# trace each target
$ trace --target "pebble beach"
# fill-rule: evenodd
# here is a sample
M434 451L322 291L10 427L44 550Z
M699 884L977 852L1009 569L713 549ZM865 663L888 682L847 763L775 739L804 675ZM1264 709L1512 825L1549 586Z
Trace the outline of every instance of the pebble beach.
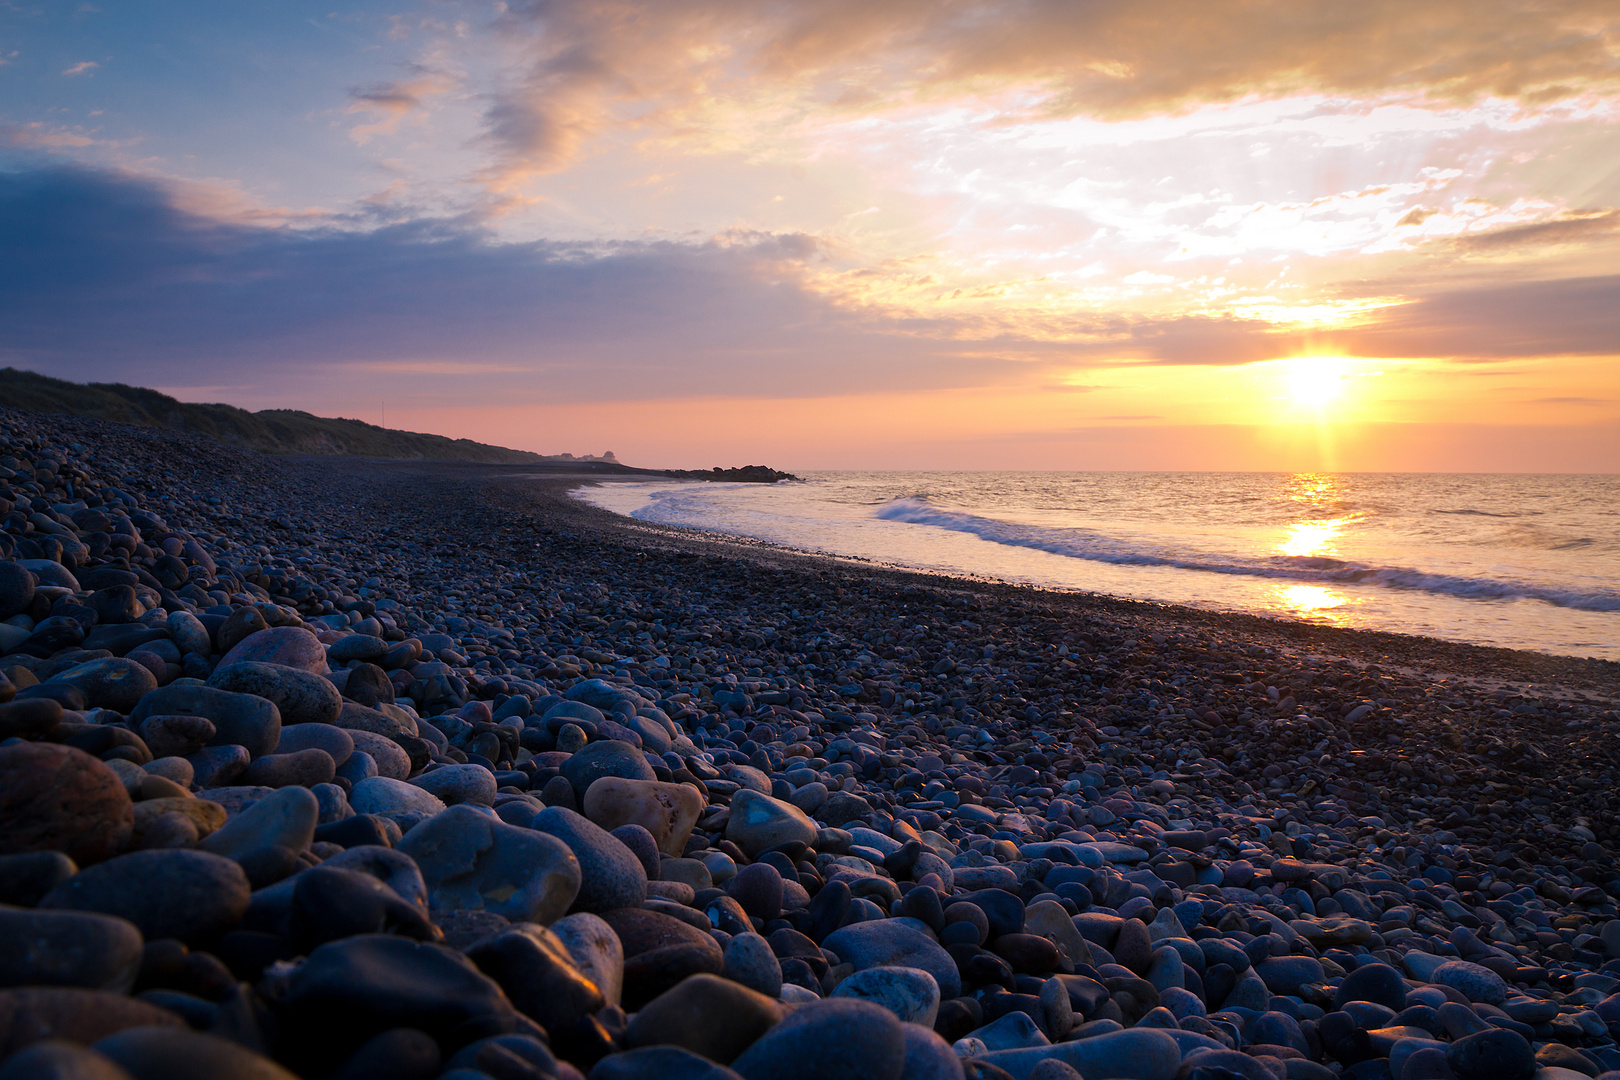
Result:
M1074 1080L1571 1080L1620 1077L1619 665L914 573L624 520L568 497L588 477L516 466L268 456L173 432L0 410L0 1080L653 1080Z

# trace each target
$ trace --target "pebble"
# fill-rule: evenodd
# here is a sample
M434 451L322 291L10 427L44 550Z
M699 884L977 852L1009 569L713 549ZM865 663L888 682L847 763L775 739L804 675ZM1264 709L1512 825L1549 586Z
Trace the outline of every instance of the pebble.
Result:
M877 966L857 971L841 981L833 992L833 998L850 997L872 1002L888 1010L903 1022L933 1028L940 1001L940 988L934 977L926 971L913 967Z
M422 871L432 909L490 911L510 919L548 924L566 914L580 890L582 869L567 845L551 836L506 824L465 804L438 812L406 833L396 849L411 857Z
M578 862L580 882L571 910L598 913L614 909L640 906L647 898L647 873L639 858L615 837L579 814L563 808L548 807L533 818L528 828L556 838L565 844Z
M654 1045L676 1045L722 1064L729 1064L778 1023L784 1013L780 1002L728 979L705 973L691 975L641 1008L626 1027L624 1042L629 1049Z
M127 920L98 914L64 911L34 911L0 908L0 987L41 986L67 986L126 993L132 988L141 963L143 942L141 932Z
M122 918L133 924L147 939L176 938L185 941L205 940L236 925L248 907L250 889L246 874L234 861L209 852L189 850L151 850L129 853L83 869L56 886L39 901L39 908L95 912Z
M0 968L71 986L0 991L0 1058L18 1008L89 1044L117 1017L208 1024L298 1074L325 1075L368 1046L390 1080L437 1075L737 1075L803 1015L892 990L904 1064L860 1076L1286 1075L1290 1078L1590 1074L1620 1066L1620 887L1605 796L1616 776L1612 674L1577 661L1517 657L1230 619L796 560L686 559L556 502L549 494L493 511L490 492L413 465L411 516L369 464L268 459L171 433L0 412L0 611L0 753L0 902L4 919L98 919L189 939L217 988L127 981L129 948L36 933L50 947ZM668 1045L629 1050L625 1027L696 980L765 999L782 1016L726 1066ZM230 883L127 869L136 857L207 857L229 849ZM944 988L930 1029L911 1022L896 965ZM57 903L109 870L123 915ZM367 987L384 987L418 1032L375 1010ZM461 1027L420 1003L460 992ZM493 981L438 938L505 965ZM363 948L379 927L413 958ZM313 969L327 1001L286 991ZM296 821L274 824L276 799L297 801ZM517 527L522 557L491 559ZM704 1038L743 1039L705 1018ZM545 814L566 843L528 827Z
M731 1066L745 1080L899 1080L906 1060L905 1036L901 1024L889 1011L865 1001L835 998L801 1006L759 1038Z

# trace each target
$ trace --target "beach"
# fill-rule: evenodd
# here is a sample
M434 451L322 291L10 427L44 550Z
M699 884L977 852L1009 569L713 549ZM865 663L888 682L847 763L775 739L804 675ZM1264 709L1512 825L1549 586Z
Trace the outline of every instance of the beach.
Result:
M137 1076L769 1077L806 1075L805 1048L834 1043L885 1077L1212 1077L1593 1076L1619 1069L1618 664L911 571L622 518L570 496L599 470L263 455L176 433L2 410L9 551L0 583L0 696L0 933L101 945L0 954L0 1079L89 1058Z

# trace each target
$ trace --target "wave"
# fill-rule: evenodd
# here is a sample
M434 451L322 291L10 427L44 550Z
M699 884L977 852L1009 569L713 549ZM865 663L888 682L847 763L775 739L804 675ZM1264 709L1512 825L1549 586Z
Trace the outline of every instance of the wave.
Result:
M1367 565L1319 556L1273 556L1255 560L1158 553L1140 550L1127 542L1086 529L1054 529L1012 523L932 506L925 497L913 496L890 501L874 514L880 519L922 525L975 535L987 542L1042 551L1055 555L1116 565L1162 567L1221 574L1333 584L1356 584L1433 593L1475 600L1531 599L1566 608L1599 612L1620 611L1620 594L1599 591L1583 593L1506 580L1432 573L1410 568Z

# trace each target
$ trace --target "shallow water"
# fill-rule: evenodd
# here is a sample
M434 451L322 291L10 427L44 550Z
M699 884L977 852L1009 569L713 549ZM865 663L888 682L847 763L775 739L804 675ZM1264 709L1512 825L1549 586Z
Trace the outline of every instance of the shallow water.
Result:
M598 506L643 520L756 538L784 546L942 572L1225 610L1245 611L1349 627L1379 629L1559 654L1620 659L1620 477L1448 474L828 472L808 474L804 482L763 485L668 482L613 483L575 492Z

